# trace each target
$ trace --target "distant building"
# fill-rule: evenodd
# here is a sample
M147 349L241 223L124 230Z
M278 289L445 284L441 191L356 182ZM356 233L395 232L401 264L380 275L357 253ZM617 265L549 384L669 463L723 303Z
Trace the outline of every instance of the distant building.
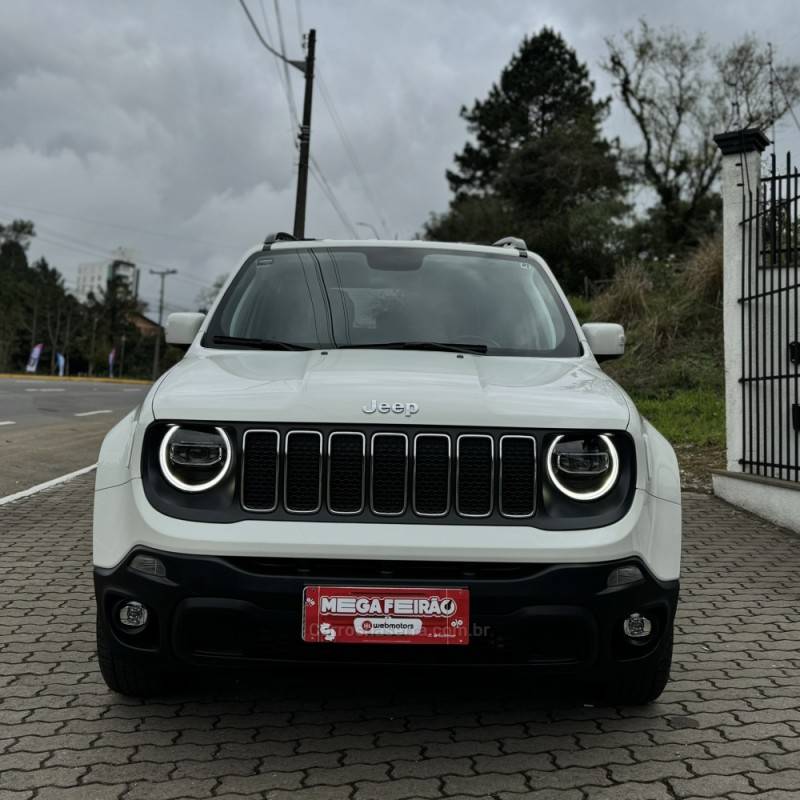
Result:
M135 299L138 295L139 271L137 266L132 261L122 258L114 258L103 262L89 263L79 265L75 295L80 302L87 302L90 292L98 299L102 297L112 279L119 278L129 287L131 294Z
M162 330L161 326L156 322L147 317L143 314L139 312L130 312L127 317L128 321L136 328L143 337L150 337L158 335Z

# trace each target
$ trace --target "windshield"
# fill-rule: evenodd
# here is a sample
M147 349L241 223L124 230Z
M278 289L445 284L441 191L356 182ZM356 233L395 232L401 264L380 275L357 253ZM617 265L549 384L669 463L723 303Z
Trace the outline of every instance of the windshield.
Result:
M217 308L203 342L208 347L240 347L252 344L286 343L297 347L318 348L388 346L454 345L489 355L574 357L582 353L577 336L558 295L539 264L516 254L488 254L450 250L402 247L333 247L326 249L278 251L256 254L242 267Z

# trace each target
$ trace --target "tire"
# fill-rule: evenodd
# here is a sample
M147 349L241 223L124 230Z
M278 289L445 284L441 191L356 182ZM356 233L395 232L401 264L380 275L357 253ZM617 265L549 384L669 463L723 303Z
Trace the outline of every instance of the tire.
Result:
M606 699L611 705L624 706L646 705L656 700L661 694L669 681L673 649L673 627L671 623L661 653L657 659L646 667L638 667L631 665L625 665L620 672L606 688Z
M174 676L167 670L158 666L146 664L113 653L109 645L105 628L98 614L96 625L97 651L101 674L109 689L122 695L139 698L156 696L168 693L174 687Z

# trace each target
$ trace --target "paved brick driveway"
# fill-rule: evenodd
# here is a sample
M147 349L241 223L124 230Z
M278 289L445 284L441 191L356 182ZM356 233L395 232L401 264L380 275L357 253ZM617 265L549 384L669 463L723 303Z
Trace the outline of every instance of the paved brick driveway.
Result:
M462 675L388 673L347 678L334 692L309 682L315 673L265 673L263 686L239 685L222 694L218 688L144 704L115 697L107 691L96 668L90 571L90 518L91 476L0 509L0 798L97 800L101 798L306 798L368 800L448 797L580 800L706 797L800 799L800 540L704 496L687 497L684 583L673 679L660 704L628 710L584 706L581 699L530 688L524 678L492 673Z

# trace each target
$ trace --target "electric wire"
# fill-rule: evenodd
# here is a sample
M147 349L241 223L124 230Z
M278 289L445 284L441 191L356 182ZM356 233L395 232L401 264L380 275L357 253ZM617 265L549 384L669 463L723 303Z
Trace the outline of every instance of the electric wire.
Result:
M37 231L34 238L52 245L78 254L95 258L112 258L119 257L119 253L89 242L84 241L42 225L36 225ZM204 288L210 287L207 282L191 277L179 271L173 277L178 280ZM148 261L137 257L135 263L158 268L167 268L162 264ZM177 310L186 310L186 309L173 306Z
M252 28L263 47L269 51L273 55L280 59L288 66L293 63L282 53L275 49L266 41L251 14L244 0L238 0Z
M291 106L292 117L298 127L298 115L288 67L289 63L285 55L286 50L285 46L283 29L281 20L279 3L278 0L274 0L274 6L280 47L281 57L284 66L285 82L288 89L287 96Z
M364 193L376 217L379 221L385 235L388 239L389 232L385 217L382 213L367 180L363 169L337 109L332 95L328 89L319 69L317 68L316 75L320 88L320 93L340 138L344 149L358 179Z
M333 189L315 158L310 153L309 160L309 171L343 225L354 239L359 238L356 229L337 197ZM300 124L288 67L284 73L281 83L283 87L289 109L290 117L298 130ZM279 54L284 65L291 63L285 56L283 31L278 0L274 0L277 25L281 50ZM268 49L272 52L274 48L268 40L272 39L263 5L263 0L260 0L262 13L265 21L266 37L259 31L259 39L266 41L269 45ZM295 149L299 148L299 142L294 140ZM253 19L248 15L249 19Z
M296 14L299 38L301 46L301 48L304 44L304 28L302 16L301 1L299 0L295 0L295 10Z
M49 209L14 203L6 203L0 202L0 208L46 215L97 226L111 228L133 232L140 234L196 244L204 244L217 247L234 248L234 244L182 236L161 231L156 231L124 224L99 220L82 216L67 214Z
M800 130L800 121L789 100L788 95L782 82L773 67L772 74L775 82L778 86L782 94L787 105L787 108L791 115L799 132Z

